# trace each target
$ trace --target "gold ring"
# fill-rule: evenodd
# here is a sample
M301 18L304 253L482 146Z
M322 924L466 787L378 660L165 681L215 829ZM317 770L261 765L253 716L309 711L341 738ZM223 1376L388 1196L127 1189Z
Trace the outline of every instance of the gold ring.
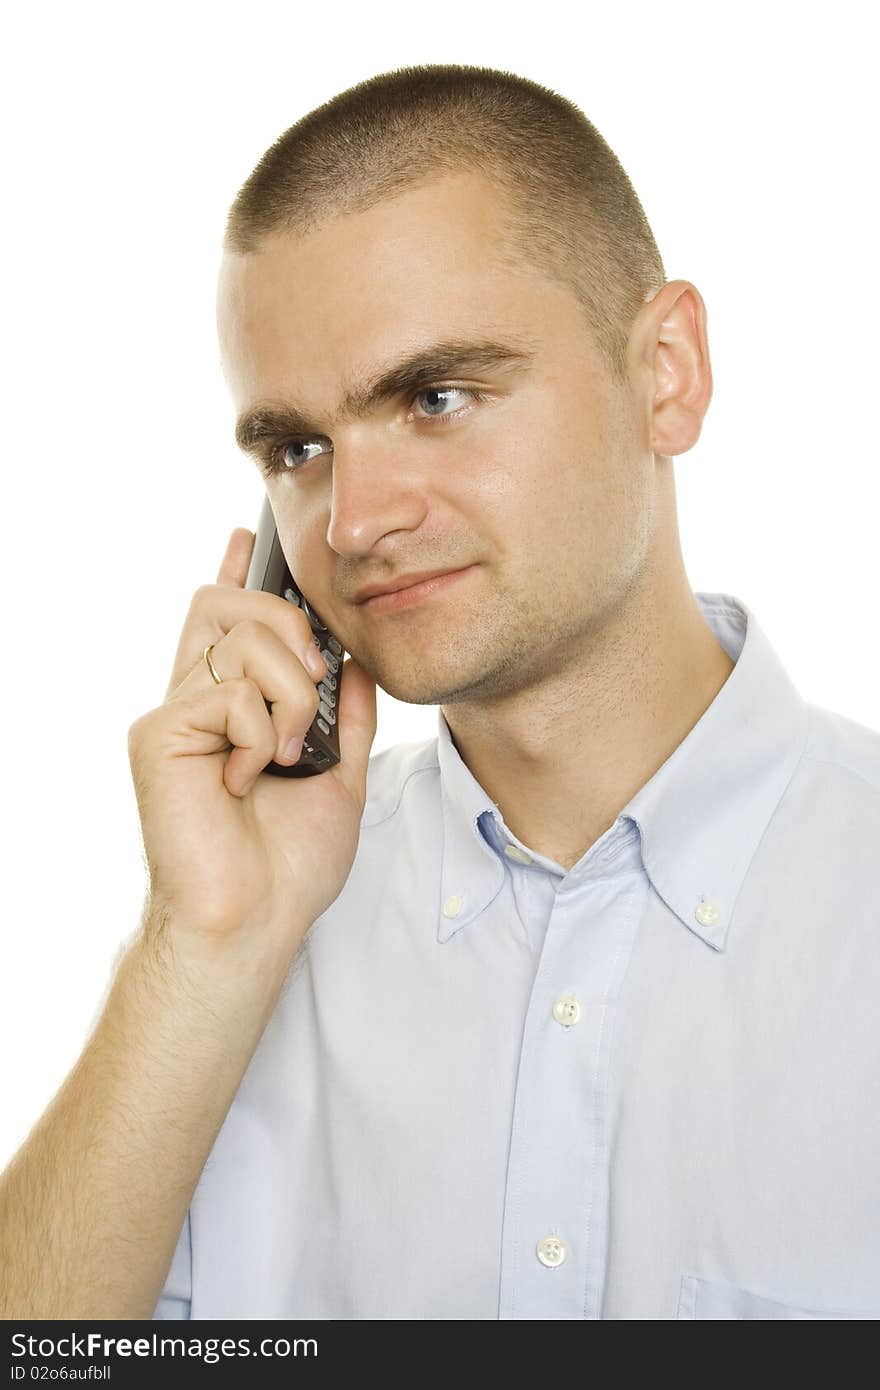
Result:
M218 674L211 659L210 654L215 644L209 644L204 650L203 654L213 679L217 684L222 683L222 679Z

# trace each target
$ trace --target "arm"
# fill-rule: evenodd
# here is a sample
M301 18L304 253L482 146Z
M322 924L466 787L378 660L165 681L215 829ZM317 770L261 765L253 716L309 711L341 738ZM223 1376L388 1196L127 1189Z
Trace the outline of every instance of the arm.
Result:
M289 963L243 939L209 947L187 937L174 938L164 923L145 917L145 927L123 956L101 1016L78 1062L0 1178L0 1319L151 1319L201 1172L280 993Z

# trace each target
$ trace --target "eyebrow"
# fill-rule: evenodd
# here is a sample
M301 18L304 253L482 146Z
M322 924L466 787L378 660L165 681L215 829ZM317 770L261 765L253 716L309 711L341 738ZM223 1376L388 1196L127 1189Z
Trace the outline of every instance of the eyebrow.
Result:
M487 340L444 340L420 349L391 365L365 384L347 393L340 404L338 415L341 420L361 419L379 404L443 378L468 374L476 371L523 365L531 361L537 349L534 343L522 341L506 343ZM264 441L278 439L287 435L315 435L321 433L295 403L266 400L256 404L240 415L235 426L235 442L244 453L254 453Z

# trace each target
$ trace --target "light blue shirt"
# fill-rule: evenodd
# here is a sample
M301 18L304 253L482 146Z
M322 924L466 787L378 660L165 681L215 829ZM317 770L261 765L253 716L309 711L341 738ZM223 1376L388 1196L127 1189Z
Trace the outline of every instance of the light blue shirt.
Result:
M750 610L731 594L697 594L705 619L736 666L694 728L570 871L518 840L457 753L439 708L437 737L372 755L358 854L341 895L308 931L196 1187L155 1319L695 1319L880 1317L880 733L802 700Z

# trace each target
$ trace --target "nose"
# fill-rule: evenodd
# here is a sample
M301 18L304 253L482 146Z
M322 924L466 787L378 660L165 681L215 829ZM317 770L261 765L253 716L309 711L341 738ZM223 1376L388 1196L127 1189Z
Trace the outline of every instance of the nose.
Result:
M326 537L329 547L341 555L360 556L368 554L385 535L400 530L416 530L423 521L429 509L425 481L413 456L415 451L399 443L391 444L386 437L381 440L360 433L334 439L331 508Z

